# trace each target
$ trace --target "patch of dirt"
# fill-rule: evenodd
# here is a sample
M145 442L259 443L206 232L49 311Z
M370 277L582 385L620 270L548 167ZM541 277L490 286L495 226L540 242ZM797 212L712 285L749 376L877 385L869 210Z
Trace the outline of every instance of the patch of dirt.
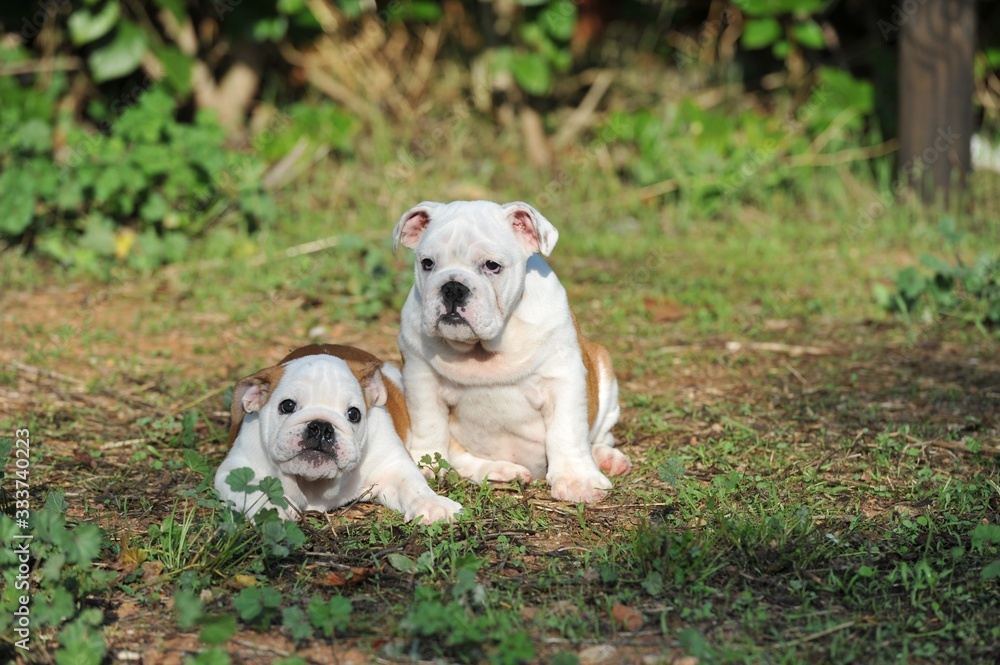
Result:
M520 566L509 565L488 539L480 547L498 573L511 581L526 580L557 558L571 555L655 517L666 505L635 501L653 488L669 497L671 490L646 463L647 459L739 429L748 432L746 446L790 445L800 469L812 469L832 483L869 483L869 477L850 478L854 457L871 454L880 433L915 449L928 466L955 463L973 454L963 435L983 442L982 455L1000 454L1000 359L989 342L959 344L934 338L915 345L898 342L889 332L828 323L807 331L791 325L769 327L767 345L733 345L722 339L686 344L671 324L681 312L670 301L651 303L653 329L640 326L610 341L625 403L650 405L625 407L617 433L621 447L641 470L615 482L618 489L606 503L584 510L551 500L542 485L493 487L547 520L545 532L521 532L500 521L482 526L482 532L527 547ZM205 416L194 431L195 448L214 465L225 455L223 392L242 376L279 359L290 349L310 341L307 330L288 330L279 322L296 320L303 303L292 297L268 302L269 314L248 329L229 314L186 310L184 289L168 281L124 287L109 295L79 287L4 294L0 309L0 410L5 420L39 422L39 488L65 490L74 519L97 520L117 544L163 520L178 504L178 490L196 485L192 473L176 465L151 463L162 440L146 421L176 418L189 409L201 408ZM384 508L361 503L319 517L313 540L319 551L300 568L312 586L332 592L351 583L377 612L411 592L412 580L367 557L352 558L341 545L356 526ZM116 589L107 599L110 623L104 630L114 661L176 664L204 649L195 632L163 633L175 624L169 602L131 597ZM612 607L601 620L611 638L606 644L569 646L554 639L543 647L546 653L573 649L582 662L683 662L681 650L665 648L655 620L668 609L655 603ZM313 663L370 663L386 640L315 641L298 650L283 631L241 632L227 646L235 663L265 663L295 653ZM389 314L365 327L329 321L325 341L358 345L397 363L395 315ZM867 496L850 505L864 516L921 509ZM711 484L717 472L710 459L686 470L697 481ZM343 576L354 566L355 583ZM527 613L551 610L526 606ZM821 347L829 352L800 352Z

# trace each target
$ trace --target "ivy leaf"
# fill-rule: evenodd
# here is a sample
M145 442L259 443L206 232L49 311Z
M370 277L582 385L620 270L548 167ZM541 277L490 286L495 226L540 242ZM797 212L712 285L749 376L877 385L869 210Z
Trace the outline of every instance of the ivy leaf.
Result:
M64 550L70 563L83 564L89 564L99 556L101 550L102 536L99 528L91 524L80 524L72 531L72 535Z
M525 92L535 95L544 95L550 88L552 81L552 73L544 57L535 53L517 54L513 57L511 64L511 70L517 83Z
M971 531L971 535L973 544L978 547L982 547L985 543L1000 543L1000 525L990 524L981 524Z
M212 469L205 458L194 450L192 449L185 449L183 456L184 463L192 470L202 475L207 475Z
M248 467L242 467L233 470L227 476L225 481L234 492L242 492L247 493L259 490L259 486L255 484L250 484L254 477L254 471Z
M574 32L577 20L577 12L575 4L569 0L556 0L542 11L539 17L540 21L550 36L566 42L571 38Z
M200 598L192 591L188 589L178 589L174 596L174 608L176 612L178 624L182 629L186 630L196 625L203 615L203 607Z
M228 641L230 637L235 634L237 626L236 617L230 614L228 615L208 615L201 620L200 640L206 644L211 645L221 645Z
M742 42L744 47L748 49L758 49L770 46L779 40L782 34L781 24L773 18L757 18L746 21L742 36Z
M641 585L648 594L652 596L657 596L663 592L663 584L662 575L658 572L654 571L650 571L644 580Z
M15 236L20 234L29 227L33 219L36 201L33 189L17 171L7 169L0 176L0 207L4 211L0 218L0 234Z
M74 621L66 626L59 634L59 641L62 647L55 655L55 661L57 665L100 665L104 658L107 649L104 639L100 632L89 627L80 621Z
M332 637L334 631L346 629L353 607L350 599L338 595L332 596L326 603L319 595L312 597L307 609L313 626L320 628L326 637Z
M796 24L792 26L791 31L795 41L804 47L817 50L825 48L826 44L825 37L821 28L815 21L808 19L807 20Z
M282 614L282 625L289 630L294 640L306 640L312 638L314 632L304 611L299 606L291 606L283 609Z
M288 504L284 497L283 487L280 480L274 477L269 476L262 479L259 484L259 490L265 494L270 502L275 506L285 508Z
M271 587L246 587L234 598L233 603L242 620L249 622L268 613L281 605L282 595L278 590Z
M393 552L388 554L387 558L391 566L399 572L404 573L408 573L412 572L416 569L416 565L413 560L406 556L397 552Z
M120 4L115 0L109 0L100 11L95 14L88 7L80 8L72 12L68 19L68 28L73 45L80 46L93 42L110 32L120 17Z
M146 36L139 27L128 21L122 21L118 26L115 36L110 43L96 50L89 56L88 61L96 83L101 83L113 79L122 77L136 70L139 66L148 46Z
M996 560L984 567L981 572L981 578L984 580L992 580L990 579L1000 578L1000 560Z
M182 95L187 95L191 86L191 74L194 60L178 49L170 46L161 46L154 49L155 54L163 68L164 80L175 90Z

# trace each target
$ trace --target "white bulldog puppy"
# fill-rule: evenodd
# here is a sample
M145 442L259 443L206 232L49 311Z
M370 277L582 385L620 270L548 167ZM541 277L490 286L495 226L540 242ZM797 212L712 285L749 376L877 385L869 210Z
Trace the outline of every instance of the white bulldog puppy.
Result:
M398 369L361 350L339 345L309 345L292 352L276 366L268 367L238 382L232 398L230 436L231 451L215 474L215 486L223 498L230 500L249 517L264 507L277 508L282 518L295 519L305 510L327 511L357 499L372 500L404 514L406 520L420 519L424 523L451 519L461 511L461 505L432 491L402 444L409 425ZM262 492L235 492L225 481L230 472L243 466L253 469L255 482L269 476L280 479L289 508L274 507Z
M445 203L423 202L405 213L394 228L394 242L415 251L415 283L403 307L399 345L404 359L403 380L411 424L408 448L414 460L438 453L460 474L475 481L545 478L555 499L576 502L600 502L612 484L607 477L629 472L631 461L615 447L611 431L620 414L617 384L606 348L581 337L562 284L540 255L550 255L559 233L547 219L527 203L460 202Z

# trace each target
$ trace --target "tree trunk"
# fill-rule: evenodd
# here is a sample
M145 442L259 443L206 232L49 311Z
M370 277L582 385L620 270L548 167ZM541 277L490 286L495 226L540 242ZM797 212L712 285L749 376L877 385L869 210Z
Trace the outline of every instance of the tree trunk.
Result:
M972 130L973 62L975 45L976 9L974 0L906 0L894 5L893 22L901 23L899 73L900 97L900 127L899 178L917 189L925 201L932 200L939 192L947 199L953 185L961 187L971 167L970 144Z

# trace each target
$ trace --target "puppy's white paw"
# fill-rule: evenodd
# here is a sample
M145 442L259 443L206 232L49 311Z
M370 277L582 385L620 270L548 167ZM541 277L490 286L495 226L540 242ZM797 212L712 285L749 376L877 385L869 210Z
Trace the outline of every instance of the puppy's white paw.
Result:
M603 475L598 473L579 476L567 474L553 477L550 482L552 490L552 497L558 500L576 503L596 503L605 498L608 489L612 487L611 481Z
M531 476L528 469L516 463L498 460L486 460L467 453L456 455L452 462L452 466L459 475L475 482L486 480L498 482L508 482L520 479L526 482L530 482Z
M632 464L626 455L617 449L609 446L597 445L592 448L592 455L600 470L609 476L614 477L628 473L632 469Z
M446 497L435 495L417 499L410 504L404 516L406 521L419 520L421 524L429 524L440 521L452 522L463 509L462 505Z

